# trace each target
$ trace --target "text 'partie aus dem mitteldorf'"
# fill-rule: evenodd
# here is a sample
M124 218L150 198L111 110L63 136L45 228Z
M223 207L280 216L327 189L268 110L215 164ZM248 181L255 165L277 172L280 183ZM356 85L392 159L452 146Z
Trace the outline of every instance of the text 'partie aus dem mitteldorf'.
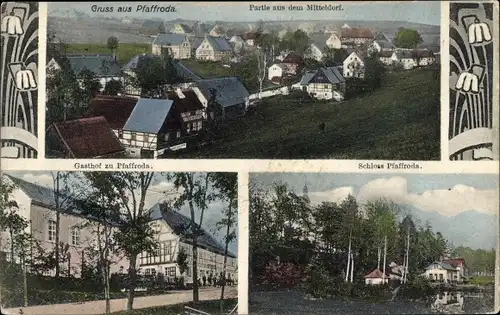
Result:
M250 4L248 9L251 11L343 11L343 8L341 4L336 5L330 4L321 5L317 4L299 5L295 4L285 5L268 5L264 4L260 5L256 5Z

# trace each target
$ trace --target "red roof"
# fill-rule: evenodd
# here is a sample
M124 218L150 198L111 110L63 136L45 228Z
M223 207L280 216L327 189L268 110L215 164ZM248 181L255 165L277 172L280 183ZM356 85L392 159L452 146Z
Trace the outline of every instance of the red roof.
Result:
M303 57L298 54L293 52L291 52L283 59L282 63L287 63L298 64L300 65L304 63Z
M382 279L383 277L383 272L378 269L376 269L374 270L365 276L365 278L378 278ZM385 275L385 279L387 279L390 277L387 275Z
M455 268L459 266L461 264L466 265L465 260L464 258L453 258L455 259L450 259L444 260L441 262L449 264L453 267Z
M138 100L137 98L120 96L109 96L102 95L95 97L89 107L88 117L103 116L111 128L117 130L122 129L128 119L136 104Z
M393 51L382 51L379 53L379 57L383 57L387 58L392 56L393 55Z
M119 140L103 116L100 116L53 123L55 129L60 138L74 158L89 158L98 157L120 152L123 149Z
M373 32L368 29L364 28L343 28L341 31L341 38L374 38L374 36Z
M257 32L249 32L245 34L244 33L243 38L245 40L254 40L256 39L261 35Z

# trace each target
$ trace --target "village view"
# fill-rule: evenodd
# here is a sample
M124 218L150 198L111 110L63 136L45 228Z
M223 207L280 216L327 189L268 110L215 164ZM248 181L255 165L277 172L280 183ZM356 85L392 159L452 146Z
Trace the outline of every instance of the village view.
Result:
M170 314L237 314L238 259L237 255L237 173L164 173L122 172L55 172L12 172L2 175L0 189L0 299L3 314L81 314Z
M454 206L439 206L444 198L461 194L465 187L458 183L452 188L430 190L418 195L400 188L421 186L438 187L457 179L444 178L437 182L428 183L396 176L367 176L356 174L262 174L251 175L250 198L250 249L249 304L250 314L475 314L494 313L496 235L498 211L494 198L478 197L474 202L481 205L467 209L471 204L463 196L449 202ZM474 192L475 196L498 195L498 186L490 185L488 189ZM443 215L445 209L456 206L455 214ZM489 176L490 184L498 181ZM478 213L488 210L489 216ZM398 192L389 192L389 186Z
M51 158L248 158L272 159L305 158L439 160L440 31L439 24L431 25L402 21L358 21L336 20L314 21L278 21L257 19L251 22L171 20L123 17L119 18L91 15L87 12L71 12L67 17L51 16L49 10L47 58L46 157ZM390 12L391 4L386 4L384 10Z

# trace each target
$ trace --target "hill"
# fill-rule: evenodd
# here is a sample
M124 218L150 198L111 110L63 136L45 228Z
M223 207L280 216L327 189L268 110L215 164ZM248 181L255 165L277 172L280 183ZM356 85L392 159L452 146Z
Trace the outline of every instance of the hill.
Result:
M300 104L295 100L286 96L279 96L263 100L258 106L256 115L248 115L227 125L218 132L215 144L192 152L179 153L178 158L193 158L302 159L383 159L406 160L438 160L440 156L440 111L439 80L434 75L434 70L426 69L418 69L410 71L389 74L381 88L372 93L353 98L342 103L318 102ZM325 122L325 131L321 132L318 126Z

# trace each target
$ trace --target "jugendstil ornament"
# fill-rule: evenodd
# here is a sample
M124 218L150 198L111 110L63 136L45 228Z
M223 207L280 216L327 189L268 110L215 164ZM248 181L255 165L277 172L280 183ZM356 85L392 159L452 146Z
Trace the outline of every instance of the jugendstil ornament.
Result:
M36 158L38 145L37 132L37 101L38 79L38 2L3 2L1 6L1 21L2 53L1 100L2 110L1 143L0 152L2 158Z
M495 86L493 82L493 59L499 57L493 55L493 5L477 3L451 3L450 8L450 106L449 151L451 160L494 160L493 145L495 145L493 127L499 117L493 117L493 106L499 106L493 103L493 90Z

